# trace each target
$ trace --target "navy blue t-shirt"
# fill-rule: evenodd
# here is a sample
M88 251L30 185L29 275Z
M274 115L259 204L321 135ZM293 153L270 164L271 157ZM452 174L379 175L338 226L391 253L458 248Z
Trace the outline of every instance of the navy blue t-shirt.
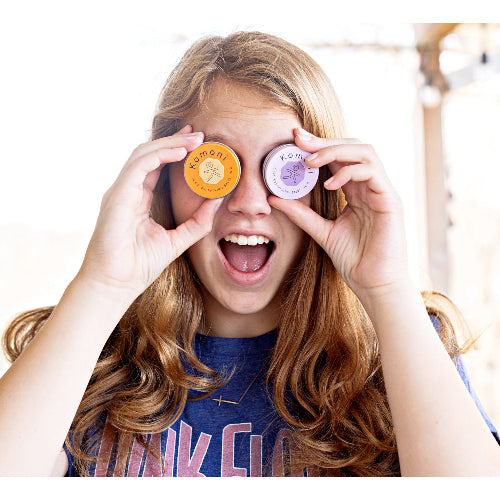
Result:
M288 436L287 426L278 415L273 406L271 396L265 386L265 373L270 354L277 337L277 330L262 335L252 338L231 338L213 337L197 334L195 341L195 349L200 361L218 372L231 375L228 383L210 397L195 401L188 401L179 419L168 429L160 434L151 436L148 445L165 458L164 476L285 476L285 457L293 452ZM124 474L128 476L157 476L162 474L157 460L135 441ZM91 469L91 475L101 476L112 475L106 471L113 462L113 446L114 430L106 424L101 442L97 466ZM473 390L461 359L456 357L456 366L465 384L487 424L500 444L500 437ZM65 447L69 462L68 476L75 476L74 458ZM303 475L317 475L317 470L310 468ZM200 395L191 390L190 396Z

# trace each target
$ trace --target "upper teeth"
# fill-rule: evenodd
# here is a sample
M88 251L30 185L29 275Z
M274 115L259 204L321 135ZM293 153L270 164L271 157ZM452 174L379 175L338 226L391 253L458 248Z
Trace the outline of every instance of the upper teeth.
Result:
M235 234L231 234L224 237L225 240L235 243L239 245L249 245L253 246L258 244L269 243L269 239L261 235L254 235L248 236Z

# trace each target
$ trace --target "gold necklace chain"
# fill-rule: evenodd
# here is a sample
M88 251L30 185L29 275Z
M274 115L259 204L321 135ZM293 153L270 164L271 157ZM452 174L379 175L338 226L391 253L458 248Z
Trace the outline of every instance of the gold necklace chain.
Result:
M222 395L220 394L218 398L213 398L210 394L210 399L216 402L218 402L218 406L221 407L221 403L225 403L237 405L240 404L243 399L249 390L263 370L267 363L268 362L265 362L259 371L255 376L246 389L238 401L234 401L222 399Z

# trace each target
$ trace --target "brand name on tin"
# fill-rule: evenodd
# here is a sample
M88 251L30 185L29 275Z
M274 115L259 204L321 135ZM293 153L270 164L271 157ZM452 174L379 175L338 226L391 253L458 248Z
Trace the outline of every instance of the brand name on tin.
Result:
M297 160L303 160L305 156L306 155L300 152L287 152L289 153L284 153L279 155L279 157L284 163L284 161Z
M198 168L198 164L204 159L208 157L219 159L224 162L227 158L227 155L220 151L216 151L214 148L209 150L204 150L200 151L198 155L191 159L188 167L194 169Z

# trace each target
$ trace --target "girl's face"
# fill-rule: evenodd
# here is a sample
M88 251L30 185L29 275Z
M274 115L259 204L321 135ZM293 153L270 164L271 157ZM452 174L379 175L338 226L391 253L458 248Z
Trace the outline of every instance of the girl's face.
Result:
M186 118L181 126L191 124L194 130L205 133L205 142L211 141L224 143L233 149L239 157L242 168L238 185L224 200L215 217L212 232L190 248L188 254L192 266L201 281L206 320L212 335L232 337L247 337L261 334L277 326L279 314L279 288L289 271L297 262L304 249L307 239L305 233L290 221L287 216L269 205L267 199L270 194L263 181L261 167L265 157L277 145L294 142L293 129L301 125L296 115L285 107L279 107L257 93L238 85L216 80L206 104ZM204 199L190 190L184 178L182 161L171 166L169 171L174 221L177 225L189 219ZM224 237L231 235L269 239L269 244L241 245L225 241ZM310 198L306 196L300 200L309 206ZM240 243L245 243L245 238L239 237Z

